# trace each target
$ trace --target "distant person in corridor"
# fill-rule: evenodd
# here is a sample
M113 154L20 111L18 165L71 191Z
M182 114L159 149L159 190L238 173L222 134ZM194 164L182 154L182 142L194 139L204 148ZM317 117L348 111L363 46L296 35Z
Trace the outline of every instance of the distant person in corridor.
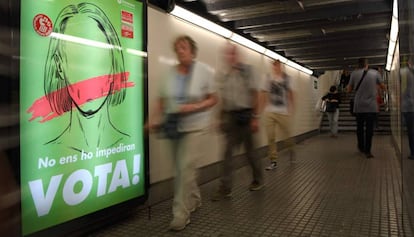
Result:
M358 68L351 73L350 81L347 87L347 92L349 93L356 89L360 81L361 82L358 90L356 91L354 101L354 112L356 116L357 128L357 144L359 151L365 154L366 158L372 158L374 157L371 151L372 141L374 126L374 122L376 118L378 110L377 105L377 88L378 84L385 91L385 87L381 81L381 76L379 72L373 69L368 69L368 61L364 58L360 58L358 61Z

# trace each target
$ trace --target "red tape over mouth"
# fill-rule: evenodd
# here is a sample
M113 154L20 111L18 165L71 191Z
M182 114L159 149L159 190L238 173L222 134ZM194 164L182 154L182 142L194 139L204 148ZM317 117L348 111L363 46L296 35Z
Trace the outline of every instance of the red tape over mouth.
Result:
M110 88L110 81L112 81L112 94L126 88L130 87L134 87L135 84L132 82L127 82L129 78L129 72L125 72L121 73L104 75L87 79L76 83L71 85L70 86L72 90L86 91L90 88L104 88L101 90L96 90L93 92L88 94L88 97L78 98L71 98L80 106L85 103L92 98L92 99L96 99L107 96L109 92ZM26 112L33 114L29 120L30 122L38 118L42 118L39 122L43 123L44 122L51 120L61 115L53 111L52 110L46 96L36 99L34 103L28 108ZM69 90L67 86L56 91L51 92L50 94L62 93L63 90ZM75 106L72 104L72 108Z

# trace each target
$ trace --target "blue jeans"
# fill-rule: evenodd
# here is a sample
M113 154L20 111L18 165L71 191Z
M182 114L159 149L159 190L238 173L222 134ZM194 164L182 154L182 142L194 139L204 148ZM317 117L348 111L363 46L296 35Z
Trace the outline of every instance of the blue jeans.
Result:
M339 109L335 109L337 110L334 112L327 112L328 120L329 120L330 130L332 134L333 135L337 135L338 131L338 125L339 113Z

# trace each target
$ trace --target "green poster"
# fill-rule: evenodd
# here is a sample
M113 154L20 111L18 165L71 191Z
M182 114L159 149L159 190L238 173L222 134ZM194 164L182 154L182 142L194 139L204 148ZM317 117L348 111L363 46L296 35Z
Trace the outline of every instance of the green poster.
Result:
M130 0L61 0L57 1L41 0L21 0L20 91L22 219L22 233L26 235L76 218L131 199L145 195L143 123L144 103L143 89L145 52L144 9L141 2Z

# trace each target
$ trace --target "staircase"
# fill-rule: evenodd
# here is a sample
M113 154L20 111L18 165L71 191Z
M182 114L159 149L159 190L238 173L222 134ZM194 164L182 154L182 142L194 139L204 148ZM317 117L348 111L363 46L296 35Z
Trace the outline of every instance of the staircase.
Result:
M341 97L341 102L339 106L339 110L340 110L339 114L338 125L338 132L345 132L356 131L356 122L355 117L351 115L349 105L349 101L353 94L349 94L343 93ZM374 129L374 134L391 134L390 111L384 111L384 107L381 107L378 116L378 127ZM329 126L329 122L328 117L326 113L324 113L321 123L320 128L320 132L330 132Z

